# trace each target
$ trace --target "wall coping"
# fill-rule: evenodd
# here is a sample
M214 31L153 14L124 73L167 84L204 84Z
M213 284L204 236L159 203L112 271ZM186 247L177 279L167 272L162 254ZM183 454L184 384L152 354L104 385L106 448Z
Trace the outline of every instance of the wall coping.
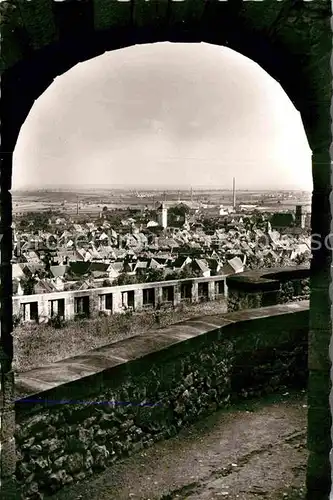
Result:
M89 385L89 378L97 374L122 367L133 361L168 348L175 345L234 324L291 314L309 311L309 300L297 302L216 315L197 317L165 327L159 329L151 330L147 333L134 336L90 351L84 354L69 358L22 373L17 374L15 378L16 402L16 409L23 408L29 402L24 399L34 396L34 401L40 399L41 403L47 400L55 400L51 396L59 386L67 386L69 393L73 393L70 388L71 384L81 379L85 386Z
M280 267L247 271L226 277L226 282L229 290L238 289L236 290L253 291L276 291L280 289L280 283L291 280L300 279L305 279L310 277L310 265L304 265L300 266L296 266L282 268Z

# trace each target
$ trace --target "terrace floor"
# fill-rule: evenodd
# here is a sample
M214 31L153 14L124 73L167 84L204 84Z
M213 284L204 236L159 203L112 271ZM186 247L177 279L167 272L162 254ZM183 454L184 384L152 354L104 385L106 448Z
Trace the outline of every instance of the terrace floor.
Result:
M303 499L307 457L306 444L306 427L307 413L305 392L280 394L266 400L247 402L228 410L221 410L182 431L177 437L159 443L116 464L102 473L88 480L67 488L51 497L55 500L105 500L109 499L122 500L172 500L176 499L205 500L225 498L231 500L287 500Z

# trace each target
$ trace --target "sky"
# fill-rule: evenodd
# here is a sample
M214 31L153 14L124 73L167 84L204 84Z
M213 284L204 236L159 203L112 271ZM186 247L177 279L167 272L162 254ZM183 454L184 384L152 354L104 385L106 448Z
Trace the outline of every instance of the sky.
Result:
M300 115L280 85L253 61L227 48L206 44L164 43L138 45L107 53L78 65L56 79L35 103L21 129L14 153L13 190L28 187L82 186L177 187L182 188L197 187L232 188L232 178L236 177L237 187L241 189L293 189L312 190L311 154Z

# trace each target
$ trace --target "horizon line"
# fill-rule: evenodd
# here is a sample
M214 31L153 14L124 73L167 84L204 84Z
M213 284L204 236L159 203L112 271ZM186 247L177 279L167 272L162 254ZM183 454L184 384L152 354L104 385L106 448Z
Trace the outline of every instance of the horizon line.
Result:
M217 191L221 190L226 191L233 191L233 187L229 187L206 185L200 185L196 186L192 185L185 186L169 185L153 185L149 186L136 184L132 185L112 184L90 184L74 185L68 184L70 185L47 185L39 186L29 185L17 187L10 190L11 192L24 191L30 191L35 190L39 191L43 190L47 191L58 190L74 190L84 189L91 190L95 189L104 190L142 190L146 191L175 190L179 191L204 190ZM276 186L256 188L242 186L238 186L235 191L257 191L255 192L264 191L299 191L311 193L313 189L289 186L278 188Z

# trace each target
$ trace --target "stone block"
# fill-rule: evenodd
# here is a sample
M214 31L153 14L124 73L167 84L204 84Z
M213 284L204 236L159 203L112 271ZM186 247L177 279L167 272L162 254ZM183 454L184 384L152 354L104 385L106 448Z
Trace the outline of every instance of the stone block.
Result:
M307 500L328 500L331 489L331 470L329 458L329 453L318 453L310 450L308 460L306 480Z
M2 443L7 441L13 438L15 433L15 411L11 410L13 411L0 411L0 442Z
M325 371L328 375L328 381L330 380L329 373L331 363L329 350L331 338L331 330L325 324L326 328L325 329L317 328L310 328L309 333L309 337L308 344L309 346L308 359L309 370L318 371Z
M14 475L11 476L11 477L3 479L1 477L1 496L3 499L10 500L17 500L21 498L21 496L19 492L19 488L16 479Z
M15 383L14 378L14 373L11 369L11 371L1 373L0 402L0 412L2 408L5 411L9 410L9 411L13 408L15 396L14 391L15 391L14 386Z
M331 387L330 371L327 366L327 370L314 370L310 367L308 383L308 405L318 408L328 408L329 406L330 395Z
M1 479L7 479L11 478L14 474L16 469L16 457L15 440L16 439L12 438L1 442L1 454L0 458L1 462Z
M331 432L332 420L331 413L328 405L324 407L309 406L308 410L308 435L307 442L309 451L311 451L318 454L329 455L332 447Z

